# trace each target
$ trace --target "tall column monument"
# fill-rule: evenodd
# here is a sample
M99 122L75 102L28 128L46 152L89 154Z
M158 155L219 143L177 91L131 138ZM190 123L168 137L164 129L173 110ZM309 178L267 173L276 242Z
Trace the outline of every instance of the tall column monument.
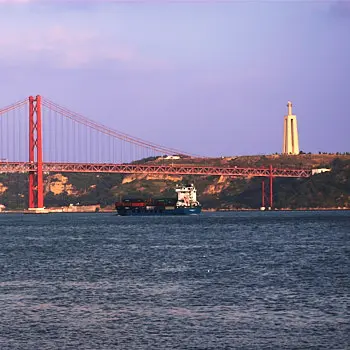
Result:
M292 115L292 104L289 100L287 105L288 109L288 113L289 114L284 117L284 129L283 144L283 148L282 153L285 154L290 154L295 155L299 154L299 144L298 135L297 122L296 115Z

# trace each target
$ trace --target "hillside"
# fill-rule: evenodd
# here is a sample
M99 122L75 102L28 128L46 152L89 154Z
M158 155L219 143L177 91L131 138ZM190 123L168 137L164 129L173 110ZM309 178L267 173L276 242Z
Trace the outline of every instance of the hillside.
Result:
M191 176L99 174L51 174L45 176L45 206L59 206L73 204L93 204L100 203L102 207L112 206L115 201L123 197L136 197L147 198L155 196L160 197L175 197L173 189L176 183L194 182L198 190L199 199L205 208L224 209L249 208L259 208L261 204L261 178L234 178L222 176ZM275 194L274 203L277 208L291 208L350 207L350 156L324 154L316 155L304 154L297 156L282 156L278 155L193 159L188 158L177 160L170 160L150 158L137 162L150 164L155 163L180 163L246 167L265 166L303 168L313 168L328 167L333 168L331 172L312 176L310 179L275 179L274 184ZM27 188L28 182L26 174L0 174L0 203L11 209L27 208Z

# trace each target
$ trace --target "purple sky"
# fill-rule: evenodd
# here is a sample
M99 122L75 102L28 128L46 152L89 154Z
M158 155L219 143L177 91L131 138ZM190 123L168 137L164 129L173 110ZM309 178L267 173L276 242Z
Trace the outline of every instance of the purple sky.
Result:
M0 0L0 66L1 88L0 107L31 95L40 94L79 113L120 131L160 144L196 154L211 156L253 154L281 152L283 119L287 101L292 100L299 125L300 149L307 152L330 151L350 152L350 3L337 1L289 1L176 1L69 1Z

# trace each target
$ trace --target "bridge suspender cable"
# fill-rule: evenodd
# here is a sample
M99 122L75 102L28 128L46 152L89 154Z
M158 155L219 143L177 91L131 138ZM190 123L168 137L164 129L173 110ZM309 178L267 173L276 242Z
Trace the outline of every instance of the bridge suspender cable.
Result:
M43 98L42 102L44 106L73 120L88 127L110 136L147 148L157 151L163 154L173 155L174 154L188 156L194 156L194 155L175 149L166 147L134 137L116 130L109 128L104 125L97 123L77 113L73 112L68 109L57 104L47 99Z

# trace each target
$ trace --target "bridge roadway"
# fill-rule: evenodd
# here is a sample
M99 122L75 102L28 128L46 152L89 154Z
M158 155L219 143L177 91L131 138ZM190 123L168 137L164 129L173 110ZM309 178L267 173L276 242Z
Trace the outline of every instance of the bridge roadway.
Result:
M198 165L183 165L179 164L163 165L118 164L109 164L105 163L101 164L76 163L43 162L43 172L76 173L114 173L137 174L153 174L176 175L207 175L247 177L267 177L271 176L276 177L307 178L312 175L311 169L278 168L268 167L222 167ZM26 173L37 170L37 164L28 162L6 162L2 161L0 164L0 173Z

